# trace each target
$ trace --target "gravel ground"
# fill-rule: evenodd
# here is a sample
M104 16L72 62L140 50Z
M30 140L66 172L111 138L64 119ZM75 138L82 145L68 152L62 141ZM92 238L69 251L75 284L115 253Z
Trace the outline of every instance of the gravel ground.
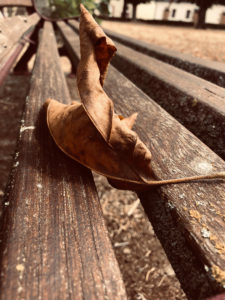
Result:
M125 283L129 299L133 300L147 300L151 299L158 300L164 299L175 300L179 300L186 299L174 272L152 228L147 219L135 193L127 191L119 191L113 188L109 185L104 177L94 174L95 181L109 233L120 267ZM179 51L192 54L203 58L225 62L224 46L225 42L224 30L196 30L189 28L183 28L149 25L137 23L128 23L103 21L102 26L121 33L126 34L138 39L153 43ZM16 138L19 128L19 121L29 81L28 77L22 76L19 77L9 76L8 80L0 89L0 100L2 107L0 122L0 194L0 198L3 196L5 187L12 162L12 157L15 150ZM75 79L71 77L67 77L67 81L69 86L72 98L76 99ZM68 73L70 69L69 61L65 57L61 59L64 72Z

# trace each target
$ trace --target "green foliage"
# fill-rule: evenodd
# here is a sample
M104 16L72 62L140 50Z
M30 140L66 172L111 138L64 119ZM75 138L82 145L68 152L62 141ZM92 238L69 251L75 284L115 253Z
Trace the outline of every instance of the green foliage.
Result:
M95 11L99 11L97 12L101 15L109 15L109 1L111 0L102 0L98 2L100 3L96 3L96 1L92 0L83 0L82 3L92 14L95 14Z
M109 4L110 0L103 0L99 2L97 6L97 8L101 15L109 15Z
M109 4L109 0L102 0L98 2L97 4L95 0L48 0L49 4L48 12L49 11L50 12L50 16L53 18L67 18L71 17L78 16L80 15L80 11L79 6L81 2L91 14L94 14L96 10L97 11L98 11L100 15L108 15L109 13L109 8L108 10Z
M51 11L51 17L60 18L66 18L76 16L80 15L79 14L79 6L81 2L81 0L49 0L49 3Z

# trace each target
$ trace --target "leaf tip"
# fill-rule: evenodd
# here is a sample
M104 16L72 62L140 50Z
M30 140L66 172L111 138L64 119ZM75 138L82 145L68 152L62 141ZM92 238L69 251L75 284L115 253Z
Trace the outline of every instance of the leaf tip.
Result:
M122 122L130 129L132 129L133 125L134 125L138 115L138 113L133 113L133 114L126 118L122 119Z
M44 102L43 108L47 111L48 108L50 103L53 99L49 98L45 100L47 101Z

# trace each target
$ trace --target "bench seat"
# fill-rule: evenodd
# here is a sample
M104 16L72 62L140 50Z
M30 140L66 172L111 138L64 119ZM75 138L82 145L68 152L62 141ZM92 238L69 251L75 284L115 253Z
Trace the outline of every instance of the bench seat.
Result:
M122 34L117 33L107 29L105 29L106 34L110 36L114 40L119 42L129 47L142 53L158 59L172 65L189 72L197 76L214 83L222 87L225 87L225 64L219 62L213 61L204 60L200 58L194 57L188 54L181 53L170 49L164 48L160 46L147 43L143 41L140 41Z
M38 15L35 13L27 17L17 16L10 18L6 18L0 19L0 31L1 29L0 36L0 84L1 84L16 60L21 51L26 44L29 43L29 38L34 31L35 27L40 19Z
M92 175L90 171L67 157L57 148L50 135L46 123L46 115L43 103L49 97L70 104L71 98L61 69L54 29L51 23L45 22L39 38L39 44L20 132L20 137L10 180L4 201L0 227L1 285L1 299L126 299L126 293L117 262L107 232ZM189 299L201 299L215 295L225 290L225 239L224 230L225 214L224 181L214 180L152 188L147 192L138 193L141 202L165 250L186 294ZM225 171L225 162L162 108L155 101L136 86L117 69L111 65L104 89L114 102L116 113L127 116L134 112L140 113L134 129L153 154L152 165L157 179L166 179ZM63 22L58 22L57 26L63 38L70 58L75 69L80 58L79 37L70 26L77 29L77 22L69 21L69 26Z
M183 288L188 297L195 300L196 294L201 298L220 292L225 286L224 276L225 262L224 247L225 243L224 226L224 213L225 209L224 194L224 182L216 180L212 182L203 182L166 186L143 193L138 193L141 201L158 235L175 270ZM155 175L159 179L175 178L179 177L210 173L225 170L225 162L156 103L139 89L116 69L111 66L104 87L107 94L114 101L116 113L126 116L138 111L139 115L135 126L135 130L151 151L153 157L152 164ZM75 63L79 61L80 56L79 47L79 37L74 35L74 31L62 22L57 22L58 27L65 41L65 45L70 45L69 50L70 59ZM72 25L76 24L75 20L71 21ZM167 240L164 239L167 234Z
M107 232L92 175L90 171L65 156L57 147L50 136L46 122L46 115L43 104L46 99L51 97L67 103L71 101L64 75L61 70L53 26L46 21L40 40L24 115L20 132L20 139L9 186L6 195L1 223L0 237L1 243L1 291L2 299L126 299L126 294L117 262Z
M112 63L116 68L126 76L172 115L206 144L215 152L224 159L225 155L225 90L218 86L191 74L168 64L134 50L117 42L117 55L113 58ZM78 33L78 23L74 21L69 22Z
M214 151L224 159L225 157L225 93L225 89L182 70L141 53L121 44L117 44L118 54L112 62L117 68L146 93L198 137Z

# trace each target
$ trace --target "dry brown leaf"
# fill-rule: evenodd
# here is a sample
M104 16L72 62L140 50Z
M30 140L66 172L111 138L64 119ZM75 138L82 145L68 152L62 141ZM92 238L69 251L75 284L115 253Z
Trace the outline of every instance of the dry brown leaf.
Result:
M77 82L81 103L73 102L69 105L62 104L52 99L47 99L47 121L50 132L56 143L63 152L75 160L89 168L107 177L112 185L118 188L138 190L149 188L149 185L155 185L188 181L195 179L218 177L214 175L162 181L155 181L151 167L151 153L137 135L132 129L134 123L137 116L136 112L128 118L124 118L115 114L112 100L106 94L102 88L109 63L116 50L116 48L111 39L108 38L86 9L81 4L80 33L80 44L81 58L77 72Z

